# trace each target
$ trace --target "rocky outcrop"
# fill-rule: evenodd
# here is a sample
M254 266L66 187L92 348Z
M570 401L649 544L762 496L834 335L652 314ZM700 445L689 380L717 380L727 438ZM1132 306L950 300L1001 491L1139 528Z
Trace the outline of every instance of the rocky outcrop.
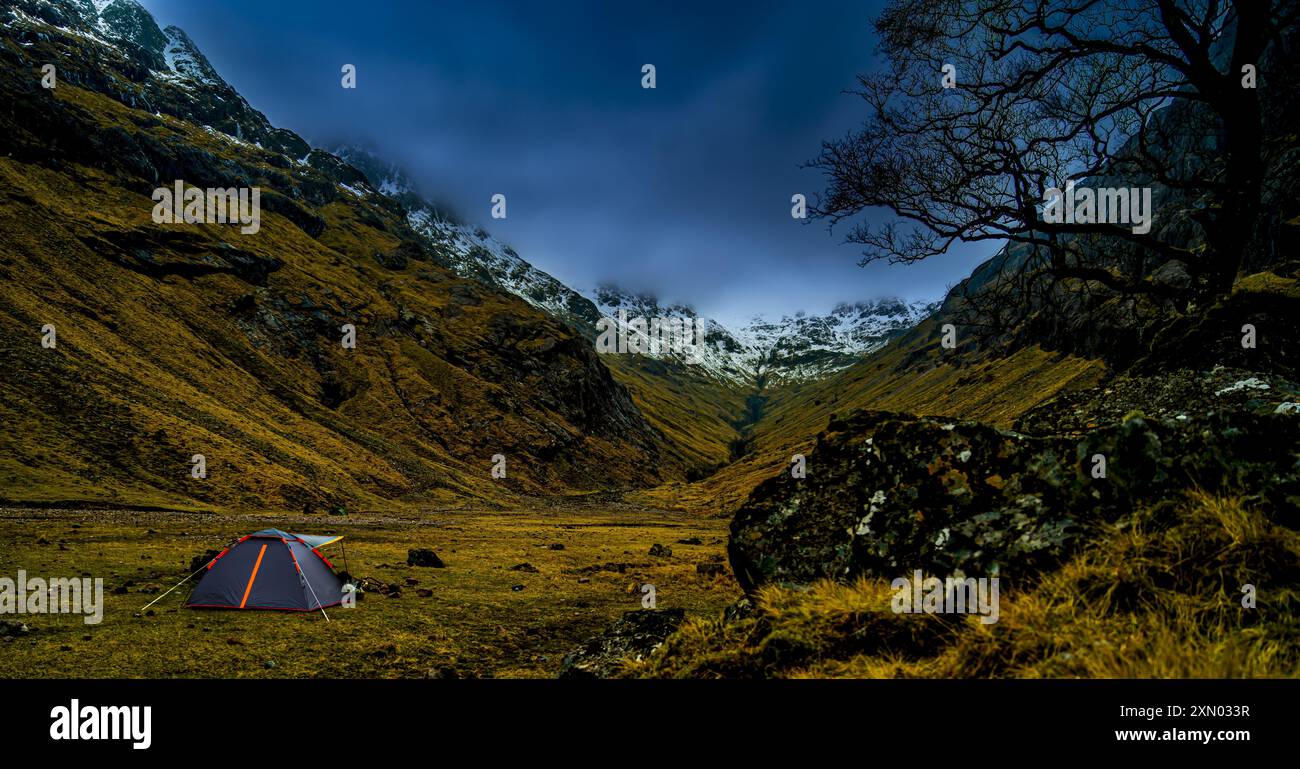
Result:
M862 575L895 578L920 570L937 575L1029 577L1077 550L1097 523L1119 521L1138 507L1178 499L1189 487L1247 493L1290 525L1300 524L1294 513L1300 506L1300 415L1266 404L1256 408L1234 408L1147 418L1136 412L1082 434L1027 435L977 424L870 410L832 419L807 461L807 478L776 477L757 487L733 520L728 550L735 577L747 592L767 582L808 583L821 578L847 579Z
M563 661L559 678L608 678L617 673L627 659L639 659L650 653L680 626L685 616L683 609L629 610L603 633L567 655Z

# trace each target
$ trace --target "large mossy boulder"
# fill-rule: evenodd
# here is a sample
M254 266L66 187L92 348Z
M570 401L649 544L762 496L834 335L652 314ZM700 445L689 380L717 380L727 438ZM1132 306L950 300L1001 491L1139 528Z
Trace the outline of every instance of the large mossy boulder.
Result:
M808 458L806 478L775 477L757 486L732 522L728 553L738 581L747 592L767 582L806 584L822 578L842 580L863 575L890 578L909 576L917 569L939 576L1027 578L1076 551L1097 524L1120 521L1139 507L1177 499L1192 487L1248 494L1286 526L1300 526L1300 414L1237 410L1152 419L1135 414L1083 434L1031 436L980 424L865 410L832 420Z

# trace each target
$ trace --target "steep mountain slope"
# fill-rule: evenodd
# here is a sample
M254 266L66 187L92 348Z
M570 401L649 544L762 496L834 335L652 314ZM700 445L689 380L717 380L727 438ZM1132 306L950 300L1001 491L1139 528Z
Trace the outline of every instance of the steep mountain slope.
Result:
M403 170L368 151L355 146L346 145L334 150L337 155L362 172L369 183L360 187L362 193L385 195L399 202L406 210L408 223L424 240L436 259L457 274L509 292L570 325L584 335L594 338L600 314L591 302L553 277L522 259L516 251L481 228L462 222L449 206L432 202L418 192Z
M463 223L449 207L425 199L401 168L360 147L344 145L334 152L364 174L367 181L353 186L358 194L390 196L408 210L408 221L438 262L457 274L511 292L595 342L598 323L603 318L676 318L704 324L705 343L698 358L667 350L654 354L606 354L601 359L627 388L648 420L674 443L692 465L692 476L701 476L737 457L751 426L761 419L765 392L821 378L848 367L925 318L934 306L891 299L838 306L827 317L802 314L771 323L760 318L736 332L682 304L664 304L652 296L602 285L586 297L524 260L515 250L481 228Z
M5 373L0 388L5 450L0 453L0 495L9 501L56 502L73 500L168 507L352 509L507 500L516 494L643 485L684 475L689 462L649 423L582 337L506 292L458 277L441 266L393 200L364 193L361 173L267 122L222 82L177 29L162 32L135 2L116 0L108 4L21 2L0 12L0 89L6 108L0 111L0 353ZM150 193L179 179L200 187L260 187L261 227L254 235L228 224L156 225ZM58 87L41 88L41 67L57 61ZM355 350L341 345L343 324L356 326ZM206 457L207 478L190 475L195 454ZM495 454L506 457L506 478L492 478ZM55 347L41 346L47 323L58 332Z
M600 318L617 319L621 310L628 318L675 318L704 324L706 342L700 360L665 350L651 356L661 361L692 366L695 374L719 383L759 389L818 379L848 367L930 315L938 305L889 299L840 305L824 316L801 313L771 322L760 315L738 328L729 328L713 318L701 317L691 306L664 303L654 296L603 284L585 294L571 288L523 259L516 251L481 228L463 223L447 205L430 202L419 194L403 169L357 146L341 146L334 153L364 173L369 183L362 191L390 196L408 208L411 227L425 237L439 261L457 273L509 291L594 339Z
M481 228L467 225L447 206L423 198L401 168L357 146L341 146L335 152L367 177L354 187L360 195L384 195L400 203L407 212L407 221L436 261L458 275L510 292L573 329L591 344L598 337L597 322L606 315L592 301L521 258L516 251ZM729 360L715 348L705 350L707 365L699 366L671 353L659 356L626 354L601 355L601 360L630 392L636 404L653 427L665 435L688 463L690 476L705 474L729 459L732 445L740 438L739 425L744 422L745 400L753 385L749 372L723 377Z

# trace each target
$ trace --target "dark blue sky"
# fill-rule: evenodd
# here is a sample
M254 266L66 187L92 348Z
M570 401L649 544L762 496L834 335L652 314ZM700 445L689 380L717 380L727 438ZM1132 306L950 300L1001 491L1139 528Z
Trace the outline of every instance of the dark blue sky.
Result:
M823 139L842 136L862 113L857 98L843 94L858 72L873 67L875 44L869 21L882 2L752 2L709 8L707 3L519 2L440 3L229 0L213 3L142 0L160 24L183 27L225 79L274 122L321 146L353 140L404 166L422 190L513 245L522 257L578 289L606 280L693 304L701 311L733 322L757 313L827 312L834 303L894 295L915 299L934 299L994 250L983 244L912 267L857 267L858 250L820 223L802 224L790 218L790 196L799 191L811 199L822 187L819 173L798 166L816 155ZM490 197L499 191L508 197L508 219L490 219ZM339 87L343 63L357 66L357 89ZM641 89L641 66L657 65L657 89Z

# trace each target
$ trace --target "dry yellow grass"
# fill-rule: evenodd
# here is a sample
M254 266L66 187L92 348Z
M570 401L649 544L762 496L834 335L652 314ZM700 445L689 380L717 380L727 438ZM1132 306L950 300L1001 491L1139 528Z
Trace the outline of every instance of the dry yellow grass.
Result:
M780 677L843 677L1196 678L1300 677L1300 535L1267 519L1243 497L1212 496L1192 490L1182 502L1159 504L1104 532L1090 548L1034 583L1004 585L998 622L983 625L973 616L895 614L891 609L889 581L861 579L851 584L822 582L805 589L769 586L756 593L756 613L744 620L693 619L652 657L628 665L626 675L649 677L775 676ZM1257 589L1257 604L1251 609L1242 604L1247 584Z

